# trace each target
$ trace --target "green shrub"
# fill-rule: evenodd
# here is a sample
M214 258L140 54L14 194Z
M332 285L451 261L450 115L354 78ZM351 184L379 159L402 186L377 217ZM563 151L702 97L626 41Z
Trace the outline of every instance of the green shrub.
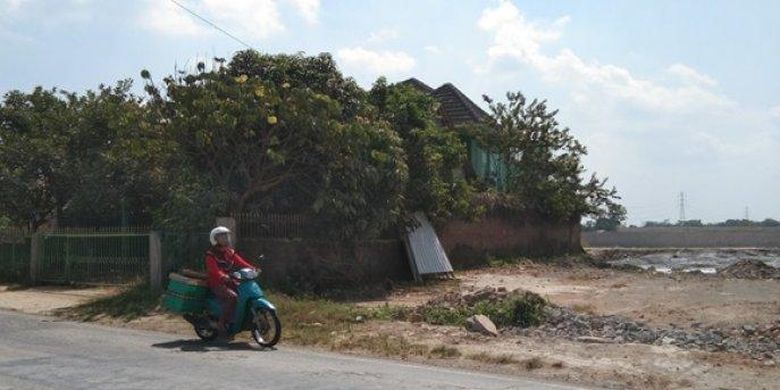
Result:
M539 325L545 318L544 309L548 302L540 296L531 292L525 292L521 294L514 295L502 300L481 300L470 306L459 306L455 307L441 306L424 306L419 311L425 322L436 325L450 325L459 326L464 325L467 318L473 315L480 314L488 317L499 327L515 326L526 327ZM406 313L397 312L394 320Z

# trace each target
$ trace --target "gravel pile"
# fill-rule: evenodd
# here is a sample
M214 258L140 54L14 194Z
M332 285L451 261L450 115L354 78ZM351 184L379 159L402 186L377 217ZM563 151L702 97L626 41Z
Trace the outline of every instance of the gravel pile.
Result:
M780 278L780 269L777 269L759 260L753 259L743 259L722 269L718 273L719 275L732 278L745 279L763 279Z
M654 328L643 323L619 316L596 316L577 313L567 308L555 307L547 307L547 322L535 328L517 329L510 330L519 335L543 337L559 337L577 341L603 343L636 343L660 345L673 345L686 349L695 349L713 352L722 351L742 353L758 360L771 360L780 358L780 319L774 323L759 326L747 325L737 328L718 329L710 328L687 330L676 328Z

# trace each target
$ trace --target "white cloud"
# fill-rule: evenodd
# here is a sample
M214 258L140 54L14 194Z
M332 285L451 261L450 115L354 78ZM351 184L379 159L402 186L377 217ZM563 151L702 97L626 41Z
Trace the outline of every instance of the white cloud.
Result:
M387 29L382 29L371 33L368 38L367 42L372 43L379 43L387 41L396 39L399 37L399 33L396 29L386 28Z
M141 24L148 29L171 35L198 35L206 32L205 28L190 15L170 1L161 2L153 0L147 0L148 6L145 12L140 15Z
M667 68L667 72L679 78L683 83L690 84L700 84L706 86L715 86L719 83L715 79L683 64L677 63Z
M284 31L284 26L281 21L276 2L272 0L233 0L229 1L215 0L203 0L203 6L208 14L212 15L218 21L226 26L235 26L237 31L247 35L246 40L252 41L265 38L276 32ZM231 28L227 28L229 32Z
M316 24L318 20L318 16L320 5L320 0L288 0L298 11L304 19L310 24Z
M437 55L442 53L442 49L439 47L435 45L427 45L429 46L425 46L424 49L428 53Z
M780 104L777 105L769 109L769 113L772 118L776 119L780 119Z
M23 4L29 2L29 0L0 0L0 15L8 14L9 13L14 12L20 9Z
M715 108L721 109L734 106L734 102L710 89L717 81L683 64L672 65L667 71L683 80L682 85L669 86L636 76L627 69L616 65L584 60L571 49L565 48L550 56L544 49L546 44L555 43L561 38L564 28L571 20L567 15L551 23L545 24L529 21L511 2L503 0L496 7L485 9L478 21L479 28L493 34L493 42L487 51L491 63L506 58L514 59L536 70L544 81L565 84L584 93L600 95L632 103L646 110L666 112L682 112L693 109L708 110ZM478 67L483 73L486 67Z
M370 50L360 47L344 48L338 50L336 55L338 59L343 66L352 70L364 73L366 70L376 75L406 72L410 70L414 67L416 62L414 58L402 51L376 51Z
M229 1L215 0L199 0L182 3L188 8L232 33L249 42L260 40L285 30L285 26L279 11L279 0L233 0ZM170 35L199 35L207 33L213 33L214 29L187 12L170 1L147 0L147 6L140 16L141 24L150 30ZM312 24L316 23L319 10L319 0L288 0L307 22Z

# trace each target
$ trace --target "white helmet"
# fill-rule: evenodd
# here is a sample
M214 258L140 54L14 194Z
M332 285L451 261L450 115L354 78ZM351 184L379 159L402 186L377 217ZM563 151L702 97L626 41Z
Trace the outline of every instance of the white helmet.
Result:
M231 232L229 229L223 226L218 226L211 230L209 237L209 239L212 245L217 245L217 243L216 236L222 234L228 234L228 236Z

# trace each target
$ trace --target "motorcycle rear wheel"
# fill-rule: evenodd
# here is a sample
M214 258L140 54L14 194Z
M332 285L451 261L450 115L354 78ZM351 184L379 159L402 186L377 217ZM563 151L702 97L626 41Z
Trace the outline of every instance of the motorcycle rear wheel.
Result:
M207 325L194 325L194 329L199 338L205 341L211 341L215 340L218 336L218 331L214 328Z
M275 311L269 310L259 310L252 308L252 326L251 333L255 341L261 346L265 348L270 348L277 344L281 336L282 329L280 321Z

